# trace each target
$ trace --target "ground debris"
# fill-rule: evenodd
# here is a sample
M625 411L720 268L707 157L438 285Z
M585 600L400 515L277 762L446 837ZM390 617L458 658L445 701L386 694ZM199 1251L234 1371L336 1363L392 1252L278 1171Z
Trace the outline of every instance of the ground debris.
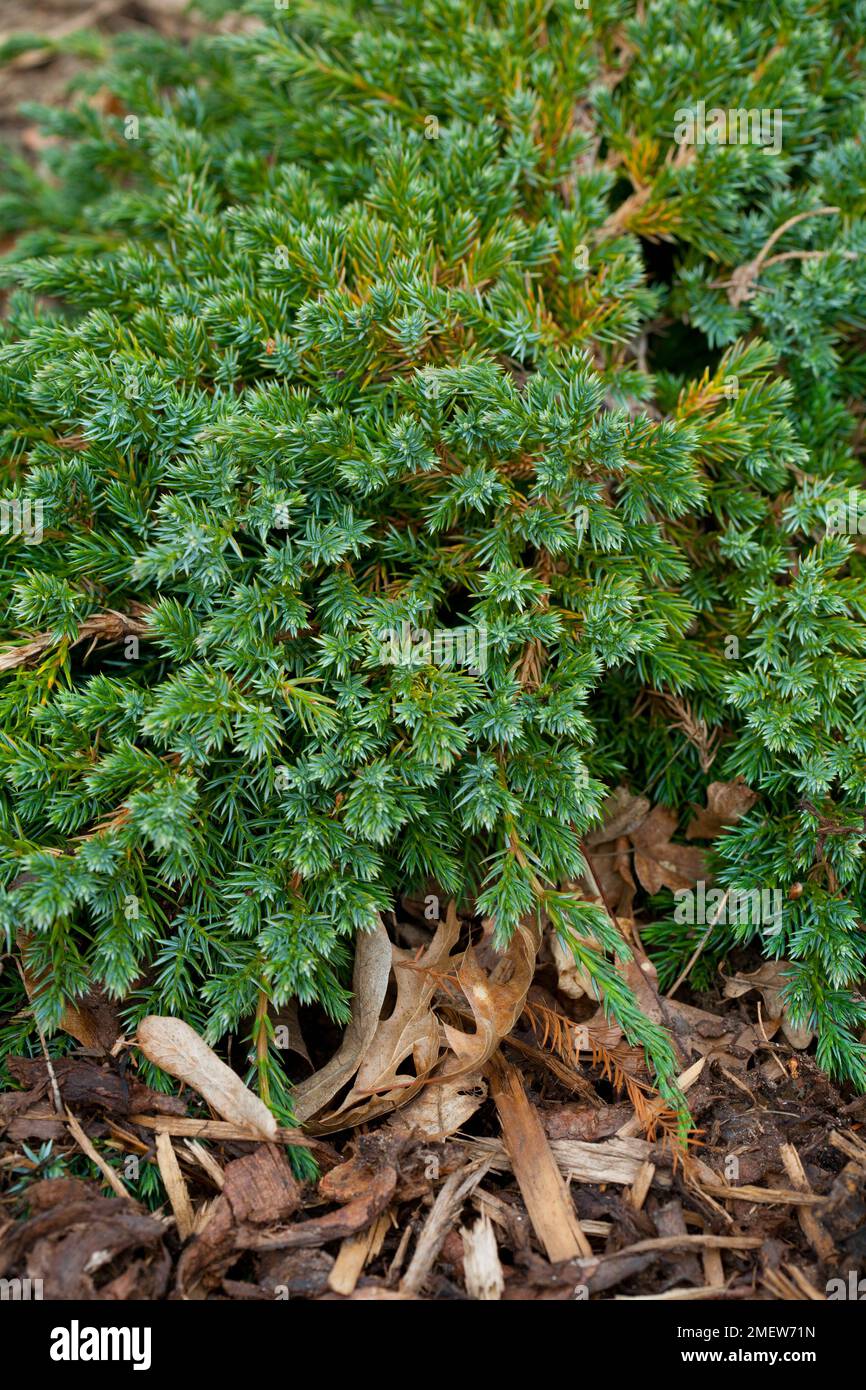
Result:
M396 947L384 925L360 959L358 1037L309 1078L310 1131L327 1130L328 1142L297 1129L275 1128L273 1143L256 1136L257 1098L199 1038L197 1072L187 1057L170 1064L187 1085L166 1096L140 1081L135 1050L82 1047L48 1064L44 1057L9 1059L13 1088L0 1096L0 1205L0 1270L7 1278L44 1278L47 1297L323 1300L824 1299L836 1280L854 1277L866 1258L866 1145L859 1135L863 1115L761 1009L760 987L777 983L737 958L711 997L665 998L635 941L634 982L675 1033L695 1129L689 1150L680 1147L638 1050L629 1047L546 944L529 976L530 940L500 954L485 931L476 945L452 908L440 926L410 925L412 948ZM161 1207L148 1214L125 1167L130 1159L159 1175ZM42 1157L27 1145L37 1140L77 1175L39 1180ZM652 813L622 797L625 820ZM328 1057L306 1018L311 1055ZM317 1161L318 1173L294 1162L303 1149Z
M132 1298L155 1299L165 1296L171 1272L171 1259L165 1244L164 1223L120 1199L102 1197L93 1184L67 1179L49 1179L31 1186L27 1195L33 1214L6 1233L0 1248L0 1277L23 1277L41 1280L45 1299L119 1300Z

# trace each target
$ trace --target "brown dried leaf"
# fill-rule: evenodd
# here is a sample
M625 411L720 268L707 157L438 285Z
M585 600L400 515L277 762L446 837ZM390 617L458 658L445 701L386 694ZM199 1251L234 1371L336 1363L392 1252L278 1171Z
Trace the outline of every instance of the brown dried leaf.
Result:
M734 824L751 809L757 800L757 794L750 789L740 777L731 782L712 782L707 789L707 808L695 808L696 814L686 830L686 840L701 839L714 840L726 827Z
M388 1124L397 1131L419 1136L432 1140L441 1140L453 1134L464 1125L479 1108L487 1096L487 1085L479 1071L426 1088L406 1106L389 1119Z
M621 785L604 801L601 808L604 819L601 827L583 837L584 843L591 848L616 839L622 836L627 836L643 824L650 811L650 802L644 797L634 796L626 787Z
M782 1032L792 1047L799 1051L805 1049L814 1038L814 1031L808 1028L795 1026L783 1004L782 995L786 982L790 975L790 964L785 960L766 961L754 972L725 976L724 996L730 998L737 998L754 989L761 993L768 1015L767 1024L781 1022Z
M706 879L707 873L704 852L695 848L671 843L670 838L677 826L677 815L658 805L640 826L630 834L635 851L634 860L636 873L643 887L650 893L657 893L664 885L673 891L691 889L699 879Z
M453 902L426 950L420 955L388 944L389 960L393 964L398 995L391 1016L378 1022L371 1036L369 1026L365 1027L363 1054L358 1062L353 1046L346 1059L357 1067L353 1086L341 1104L332 1112L313 1111L302 1093L316 1082L315 1076L301 1088L302 1106L295 1111L315 1133L328 1133L358 1125L409 1102L426 1086L449 1086L463 1077L477 1078L477 1073L504 1036L511 1031L523 1007L534 972L538 937L536 927L520 926L507 951L498 955L489 976L481 967L472 948L464 952L457 979L471 1007L477 1030L470 1034L440 1023L433 1006L434 995L456 964L451 955L461 929ZM442 1059L443 1034L455 1058ZM410 1057L414 1071L400 1069ZM342 1081L348 1080L348 1067L340 1072Z
M333 1112L317 1116L315 1124L308 1127L320 1133L332 1132L357 1125L408 1102L421 1088L438 1061L440 1050L439 1023L430 1005L442 976L454 965L449 955L459 936L460 924L453 902L428 947L421 956L388 943L389 961L393 964L398 997L389 1018L379 1021L361 1059L353 1087L341 1105ZM413 1059L415 1075L399 1070L409 1057Z
M632 917L634 900L637 887L632 872L630 859L631 843L626 835L622 835L613 840L605 841L595 846L590 855L584 842L585 856L603 902L615 917ZM598 896L590 885L593 896Z
M559 992L567 998L577 1000L587 995L593 999L597 998L593 983L585 968L579 965L572 950L561 940L556 930L551 927L548 931L548 945L557 973L557 987Z
M438 1058L438 1028L430 1009L430 1003L439 984L438 976L448 970L452 950L459 936L460 925L455 906L450 903L445 922L440 922L432 942L421 956L396 948L392 949L398 993L394 1013L379 1026L373 1045L361 1063L352 1096L347 1099L347 1105L366 1091L402 1083L397 1067L412 1054L417 1068L427 1071Z
M448 1025L443 1025L449 1045L457 1058L457 1064L446 1064L436 1081L453 1080L479 1070L493 1055L502 1039L511 1032L523 1010L533 978L539 942L539 930L535 924L520 922L504 955L505 970L497 966L489 977L481 968L471 946L466 950L458 975L458 982L470 1005L476 1025L476 1031L470 1035Z
M120 1031L116 1006L101 990L94 988L74 1005L67 1003L60 1021L61 1028L86 1048L94 1051L109 1052L119 1035ZM44 972L39 972L29 965L27 957L31 938L19 929L16 933L16 943L19 948L19 959L21 976L30 1001L37 996L44 978Z
M196 1031L183 1021L172 1017L148 1016L140 1022L137 1032L137 1044L149 1061L198 1092L224 1120L235 1123L249 1130L251 1134L266 1140L276 1140L278 1127L276 1120L266 1105L245 1086L238 1075L212 1051Z
M370 1047L379 1025L379 1016L387 989L392 960L392 947L383 923L379 917L376 932L361 935L357 943L353 977L353 1000L352 1017L338 1051L323 1068L295 1088L293 1104L296 1117L303 1122L320 1110L351 1079Z
M664 1026L666 1021L658 989L658 974L656 968L642 950L631 959L618 962L617 969L635 995L641 1011L655 1022Z

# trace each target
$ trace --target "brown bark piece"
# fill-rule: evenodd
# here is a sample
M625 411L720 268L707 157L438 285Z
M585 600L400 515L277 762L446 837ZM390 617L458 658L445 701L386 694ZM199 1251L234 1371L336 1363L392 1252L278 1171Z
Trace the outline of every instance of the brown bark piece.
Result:
M178 1289L183 1297L202 1298L219 1283L238 1257L238 1251L249 1244L249 1236L255 1229L288 1219L300 1206L300 1190L282 1150L277 1145L262 1145L251 1153L230 1163L225 1169L223 1190L214 1203L205 1226L181 1254L177 1274Z
M654 1220L659 1237L686 1236L687 1230L680 1200L673 1200L657 1210ZM678 1273L691 1283L699 1287L703 1281L701 1268L696 1255L685 1255ZM718 1252L713 1249L712 1254L718 1258Z
M396 1169L387 1166L373 1178L364 1194L341 1208L322 1217L299 1222L282 1229L264 1231L248 1230L239 1233L238 1247L252 1249L294 1249L316 1247L331 1241L344 1239L364 1229L388 1206L394 1193L397 1179Z
M827 1263L835 1257L836 1253L833 1241L830 1235L821 1224L814 1211L807 1208L799 1208L797 1215L801 1229L812 1247L821 1260ZM812 1191L796 1149L789 1143L782 1143L780 1147L780 1154L788 1177L793 1187L800 1191L808 1193Z
M163 1243L164 1229L161 1223L126 1201L97 1195L94 1186L72 1179L56 1179L34 1184L27 1194L34 1214L7 1232L0 1251L0 1276L19 1275L42 1280L46 1300L115 1300L121 1298L158 1299L166 1291L171 1261ZM110 1269L113 1277L105 1278Z
M552 1153L537 1111L530 1103L518 1071L497 1055L489 1065L491 1091L501 1123L504 1142L533 1227L549 1259L553 1262L591 1255L591 1246L580 1226L566 1186Z

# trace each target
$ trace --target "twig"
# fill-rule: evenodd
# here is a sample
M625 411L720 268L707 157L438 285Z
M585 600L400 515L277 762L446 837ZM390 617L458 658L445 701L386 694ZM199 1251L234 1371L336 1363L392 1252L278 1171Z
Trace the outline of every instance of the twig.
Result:
M97 1151L77 1119L67 1106L65 1113L67 1125L71 1133L82 1150L98 1168L116 1195L134 1203L136 1202L116 1173Z
M668 998L672 998L688 977L707 944L714 928L718 923L730 895L730 888L725 892L721 901L712 913L705 932L695 949L686 966L672 986L666 993Z
M820 1260L826 1264L837 1256L832 1236L821 1224L813 1211L808 1208L800 1208L797 1214L801 1229ZM786 1173L794 1188L805 1193L811 1193L812 1191L801 1160L794 1146L789 1143L783 1143L780 1147L780 1153Z
M738 267L733 271L729 280L713 282L713 288L726 288L731 303L735 308L752 297L761 271L764 266L791 259L810 259L826 256L830 252L790 252L781 254L768 260L769 253L782 236L793 226L811 217L834 215L840 212L840 207L827 206L794 215L781 224L770 236L761 250L753 260ZM856 253L844 252L845 258L856 259Z
M164 1133L156 1135L156 1156L160 1174L176 1221L177 1231L181 1241L187 1240L194 1230L195 1218L188 1190L175 1153L170 1136Z
M469 1164L451 1174L446 1180L439 1192L419 1237L412 1259L400 1286L401 1293L416 1294L420 1293L440 1249L465 1199L485 1175L494 1159L490 1156L475 1164Z
M112 610L92 616L81 623L73 640L67 644L67 650L88 639L116 643L128 636L145 638L147 634L147 623L138 615L120 613ZM53 633L48 630L25 642L9 646L0 652L0 671L10 670L39 657L51 647L57 645Z
M56 1112L63 1117L64 1107L58 1081L48 1049L44 1034L31 1007L34 1018L34 1023L44 1058L51 1086L54 1105ZM28 986L27 980L20 957L16 954L15 963L26 992L29 998L31 992Z

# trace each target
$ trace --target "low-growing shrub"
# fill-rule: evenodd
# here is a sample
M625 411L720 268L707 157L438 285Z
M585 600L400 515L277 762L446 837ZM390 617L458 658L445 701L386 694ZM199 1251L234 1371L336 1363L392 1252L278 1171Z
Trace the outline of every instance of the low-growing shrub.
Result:
M124 39L76 106L38 113L48 136L36 164L8 158L0 207L8 296L0 357L3 501L0 798L6 931L22 948L43 1030L94 981L128 1002L128 1014L180 1013L214 1039L296 996L347 1018L352 940L404 894L430 890L492 920L503 944L521 918L540 912L572 950L630 1040L644 1046L667 1095L674 1096L675 1057L664 1031L646 1018L615 964L628 950L611 914L586 891L582 837L598 823L605 795L622 783L683 817L713 779L744 779L756 802L715 844L715 881L737 893L782 892L784 910L742 923L676 924L667 880L649 906L646 939L669 983L706 936L702 964L750 938L791 965L786 994L792 1017L817 1029L821 1064L866 1086L862 999L866 756L866 613L860 495L864 309L863 5L787 0L758 11L733 3L518 0L316 4L298 7L248 6L248 22L184 46L151 36ZM289 1105L277 1054L268 1054L269 1093Z

